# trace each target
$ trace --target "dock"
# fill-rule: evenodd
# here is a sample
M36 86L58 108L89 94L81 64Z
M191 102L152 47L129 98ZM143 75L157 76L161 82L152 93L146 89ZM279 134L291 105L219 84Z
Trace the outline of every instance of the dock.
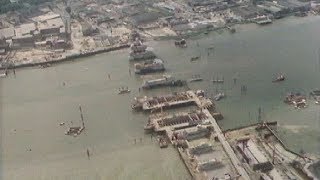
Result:
M172 107L182 106L195 105L202 108L205 107L207 108L213 106L213 104L209 99L203 98L204 94L204 92L200 90L195 91L189 90L191 91L188 91L176 93L166 95L162 95L153 97L135 98L135 100L132 105L133 110L134 109L139 109L145 111L155 111L163 109L174 108ZM203 100L198 100L201 99Z
M257 175L261 177L267 177L264 179L278 179L276 180L295 179L303 180L312 179L309 174L305 169L312 161L311 159L290 150L286 147L278 136L274 131L276 123L270 123L264 122L236 129L225 132L228 141L239 156L246 161L246 167L247 171L251 171Z
M240 161L229 144L226 140L222 131L213 116L211 111L214 110L214 104L210 99L205 97L203 90L192 91L192 90L187 91L165 96L149 97L145 97L142 103L141 111L148 111L150 110L172 108L177 105L193 104L199 109L191 112L180 112L173 114L159 113L150 115L145 130L154 132L164 134L177 149L182 159L194 179L201 179L224 178L227 174L231 179L236 177L239 179L249 180L250 178L247 172L242 166ZM201 149L200 153L194 154L195 149L208 148L203 154ZM210 150L211 145L207 147L204 143L213 144L213 151Z
M215 105L205 94L203 90L189 90L187 91L152 97L147 97L135 98L133 106L139 108L139 110L147 112L154 112L160 109L157 113L150 114L148 121L144 128L146 132L153 132L159 134L166 139L176 148L181 158L192 177L198 180L217 179L235 179L239 180L262 179L293 179L308 180L310 176L306 170L306 164L310 165L313 161L288 149L280 139L271 126L276 126L277 122L264 122L246 126L231 130L222 131L215 118L217 113ZM190 106L192 105L198 108L189 112L182 112L168 113L163 109L171 109L180 106ZM168 147L166 142L160 143L160 147Z

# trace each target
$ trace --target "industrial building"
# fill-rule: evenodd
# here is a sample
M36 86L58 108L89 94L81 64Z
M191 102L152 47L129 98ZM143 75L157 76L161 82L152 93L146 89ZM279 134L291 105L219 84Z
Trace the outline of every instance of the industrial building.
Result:
M26 48L41 47L62 48L66 46L66 39L67 35L65 23L63 21L60 15L50 12L43 15L38 16L31 19L34 22L25 23L15 27L6 28L0 29L0 34L1 40L5 39L8 42L4 43L1 43L0 51L3 53L9 49L9 48L16 49Z
M237 146L238 150L239 150L243 157L249 165L251 165L254 171L261 170L262 172L266 172L271 170L273 169L273 165L272 164L266 157L258 148L254 142L250 139L242 139L244 140L239 140Z

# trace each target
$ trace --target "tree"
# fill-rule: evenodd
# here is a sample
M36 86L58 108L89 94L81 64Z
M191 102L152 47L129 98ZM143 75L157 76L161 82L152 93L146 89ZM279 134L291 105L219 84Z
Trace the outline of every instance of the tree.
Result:
M68 7L65 8L66 11L69 15L71 13L71 9L69 5Z

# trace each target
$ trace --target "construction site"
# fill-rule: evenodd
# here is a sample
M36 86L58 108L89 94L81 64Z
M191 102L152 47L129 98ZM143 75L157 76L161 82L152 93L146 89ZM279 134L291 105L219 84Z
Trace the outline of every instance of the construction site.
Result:
M167 147L167 143L172 144L177 150L191 176L195 179L263 179L267 180L272 179L315 179L307 169L306 166L313 163L313 160L291 151L287 148L277 135L274 130L277 124L276 122L264 122L232 130L222 131L213 115L217 113L214 103L208 98L204 96L204 91L200 90L194 91L190 90L185 92L175 93L171 95L151 97L135 98L133 105L134 109L150 112L149 118L144 128L146 133L154 133L158 134L159 144L161 148ZM178 106L196 106L198 110L192 110L189 112L183 112L167 113L164 109L172 109Z
M175 38L179 36L188 36L193 34L206 33L213 30L226 29L233 33L236 31L234 24L252 23L256 23L260 25L272 23L273 20L294 14L294 13L303 14L310 12L316 13L318 6L317 4L310 5L309 3L295 0L274 2L238 1L225 1L217 2L208 0L169 1L141 1L137 2L112 0L108 1L51 1L34 7L29 11L17 10L7 15L5 14L0 15L1 19L0 24L0 58L10 51L17 51L17 55L12 59L11 64L18 66L22 64L43 63L49 62L53 60L62 60L73 55L79 55L103 50L112 47L126 44L130 41L132 33L139 32L144 39L148 39Z

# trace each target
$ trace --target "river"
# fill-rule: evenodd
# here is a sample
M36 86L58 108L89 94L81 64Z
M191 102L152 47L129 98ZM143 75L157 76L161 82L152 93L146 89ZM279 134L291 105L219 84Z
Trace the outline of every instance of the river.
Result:
M188 173L174 148L160 149L154 139L144 134L143 127L147 119L145 113L133 113L130 107L132 99L136 96L162 94L180 90L175 88L161 89L149 92L139 92L138 88L143 81L141 77L129 74L129 66L133 74L132 63L128 63L128 50L122 50L80 59L74 62L60 64L44 69L29 68L17 70L15 78L12 74L7 78L0 79L1 129L1 148L0 179L78 179L190 179ZM302 149L310 155L320 155L320 108L310 99L308 109L297 110L283 103L283 99L287 92L298 91L307 94L313 89L320 87L320 63L318 53L320 46L320 17L308 17L306 18L289 18L278 21L269 26L259 27L255 25L238 26L235 34L213 32L208 35L202 35L188 39L188 49L174 48L173 41L153 41L147 43L166 63L167 73L183 79L191 78L195 74L200 74L206 81L190 84L191 89L205 89L210 95L218 91L225 91L228 97L216 104L226 119L218 122L224 130L257 122L258 108L262 108L262 119L268 121L278 121L280 125L277 131L289 147L298 152ZM79 104L82 106L86 129L78 138L64 135L67 126L80 124ZM214 75L223 76L226 82L222 85L214 85L210 81ZM287 80L281 83L270 83L278 73L285 73ZM130 94L118 95L117 91L120 86L127 86L132 90ZM243 84L248 87L247 95L241 95L240 89ZM191 56L201 56L201 61L190 62ZM89 160L86 154L88 148L91 155ZM233 77L237 77L237 84L233 83ZM214 50L207 50L210 46L214 46ZM65 126L59 126L60 122L65 122Z

